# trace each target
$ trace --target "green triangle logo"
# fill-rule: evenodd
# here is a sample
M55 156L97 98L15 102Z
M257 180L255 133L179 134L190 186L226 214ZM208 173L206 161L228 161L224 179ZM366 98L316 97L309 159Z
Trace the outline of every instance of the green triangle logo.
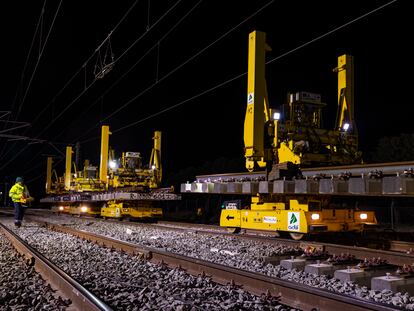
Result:
M296 218L295 214L292 213L289 223L289 224L293 224L297 222L297 218Z

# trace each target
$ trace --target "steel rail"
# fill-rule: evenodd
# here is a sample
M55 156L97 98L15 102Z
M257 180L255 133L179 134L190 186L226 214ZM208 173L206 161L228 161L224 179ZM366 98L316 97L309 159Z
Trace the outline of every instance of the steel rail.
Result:
M346 172L352 173L355 176L360 176L362 173L367 174L372 171L378 170L383 172L385 174L392 174L401 173L407 169L414 168L414 161L408 161L406 162L376 163L377 164L364 164L340 166L309 168L305 168L301 169L303 175L309 177L318 174L337 175ZM221 180L225 181L231 179L241 179L246 178L254 180L255 179L264 179L267 174L263 171L259 171L255 172L229 173L222 174L196 175L196 182L204 182L216 180Z
M414 242L391 240L393 241L389 241L389 244L390 250L398 252L401 252L409 254L414 253Z
M280 302L289 306L307 310L315 308L321 311L339 310L350 311L375 310L381 311L398 310L396 307L377 303L324 290L288 281L270 277L194 258L171 253L156 249L147 247L143 247L115 239L81 230L77 230L64 226L48 223L43 223L48 227L57 231L71 234L83 239L95 242L105 246L115 248L127 252L131 252L132 245L136 246L132 253L139 253L146 254L146 258L155 263L165 264L171 267L178 267L183 269L193 275L210 275L214 281L221 284L226 284L233 283L238 285L242 285L245 290L258 295L265 293L280 297Z
M114 310L85 288L53 263L40 253L29 245L4 225L5 224L0 223L0 227L5 235L10 241L17 251L28 259L33 263L36 270L52 287L56 288L72 301L73 307L77 310L92 310L111 311Z
M410 242L396 241L389 241L389 250L376 249L372 248L356 246L344 245L313 241L298 241L274 237L269 236L246 234L231 234L226 232L202 230L203 229L192 229L199 233L217 235L226 235L239 238L259 241L274 244L281 244L294 247L297 246L304 248L308 246L314 247L325 251L331 254L335 254L348 253L353 255L360 260L367 258L380 257L393 265L412 265L414 262L414 243ZM167 222L163 222L165 229L181 229L176 227L166 226ZM183 226L182 230L192 230L187 226ZM260 231L254 231L250 230L248 231L257 233ZM162 228L162 224L161 226L155 226L158 228ZM269 232L260 232L263 233L271 233Z
M308 246L320 249L332 254L348 253L353 255L357 258L362 260L366 258L380 257L388 262L389 264L401 266L406 265L412 265L414 262L414 243L401 241L387 241L389 249L387 250L357 246L336 244L316 241L306 241L302 240L298 241L290 239L280 238L273 236L265 236L262 234L272 234L268 231L246 230L246 233L254 233L252 234L236 234L228 233L225 229L221 230L219 226L207 225L207 230L203 229L204 225L196 224L179 223L163 221L156 224L148 224L124 221L122 223L134 226L142 227L155 228L163 230L168 230L185 231L192 230L202 234L217 235L222 235L244 239L274 244L281 244L287 246L304 248ZM126 248L129 253L139 255L143 257L149 257L148 252L143 252L142 249L137 249L135 244L110 238L105 238L105 241L100 240L101 236L97 235L93 238L100 243L108 243L112 239L113 243L109 247L117 248L118 243L125 243L124 252ZM94 219L94 221L109 222L121 223L118 221L105 219ZM57 225L45 222L45 223L52 227ZM66 226L67 230L76 230ZM92 236L96 235L93 233L88 233ZM42 223L44 221L33 220ZM211 231L209 228L218 230Z

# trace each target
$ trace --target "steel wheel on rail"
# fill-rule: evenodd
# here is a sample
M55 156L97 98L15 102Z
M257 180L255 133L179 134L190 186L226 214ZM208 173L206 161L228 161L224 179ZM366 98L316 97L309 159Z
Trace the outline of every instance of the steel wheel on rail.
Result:
M227 231L230 233L238 233L240 232L240 228L238 227L227 227Z
M273 231L272 237L277 238L281 237L281 233L279 231L275 231L274 233Z
M301 240L304 236L306 234L302 233L297 233L289 232L290 237L294 240Z

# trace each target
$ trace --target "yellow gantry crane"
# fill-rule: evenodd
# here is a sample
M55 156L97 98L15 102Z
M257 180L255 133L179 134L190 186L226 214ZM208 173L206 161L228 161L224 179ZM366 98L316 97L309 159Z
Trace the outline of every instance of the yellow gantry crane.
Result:
M361 162L361 154L358 150L358 140L353 107L353 60L351 55L343 55L338 58L338 67L334 69L338 74L338 115L335 130L321 128L322 110L327 104L321 103L321 95L307 92L288 93L288 101L284 106L283 120L279 120L280 112L270 109L267 95L265 75L265 53L271 49L266 43L265 33L254 31L249 36L248 87L246 115L244 125L244 133L246 168L251 171L266 167L269 171L274 164L289 162L298 164L302 167L354 164Z
M139 152L122 152L120 159L116 160L114 150L110 149L109 140L111 133L108 126L102 126L101 139L100 167L90 165L89 161L85 160L84 167L82 171L77 170L75 163L71 163L73 151L71 146L67 146L66 150L65 173L63 178L58 178L56 172L52 170L53 159L49 156L47 163L46 194L55 195L56 200L69 202L64 207L62 203L57 208L61 211L68 211L73 214L88 213L108 217L120 218L126 215L137 218L158 218L162 216L162 209L153 205L155 201L163 200L162 194L157 194L154 200L152 191L156 191L160 188L162 175L161 154L161 131L155 131L153 138L153 146L148 167L144 166ZM180 198L172 193L166 193L164 196L166 200L175 200ZM53 171L56 176L56 181L52 181ZM46 198L44 202L49 202L52 198Z
M361 162L361 154L358 150L357 131L354 116L353 81L353 60L351 55L343 55L338 58L338 65L334 70L338 75L338 111L335 129L321 128L322 109L327 105L321 102L321 95L307 92L288 93L282 116L280 111L269 108L265 76L265 54L272 49L266 44L266 34L255 30L249 36L247 103L244 127L244 134L246 169L251 172L265 169L267 182L280 183L282 189L288 185L284 178L291 178L300 173L299 168L312 166L347 165ZM232 206L222 210L220 224L235 232L241 228L289 232L293 238L300 239L303 235L312 231L360 231L368 224L376 224L374 212L356 211L352 209L329 209L317 195L284 195L283 191L279 193L258 193L252 197L250 209L236 209Z
M358 144L353 105L353 66L352 55L343 55L338 58L338 67L334 69L338 74L338 115L335 130L321 128L322 110L327 104L322 103L320 95L307 92L288 93L288 102L283 105L285 114L283 120L279 120L281 116L280 112L270 109L267 94L265 75L265 52L271 50L265 40L265 33L256 31L249 34L248 85L247 104L244 128L244 133L246 168L251 171L266 167L269 171L274 164L289 162L305 167L310 166L321 166L353 164L361 162L361 154L358 150Z

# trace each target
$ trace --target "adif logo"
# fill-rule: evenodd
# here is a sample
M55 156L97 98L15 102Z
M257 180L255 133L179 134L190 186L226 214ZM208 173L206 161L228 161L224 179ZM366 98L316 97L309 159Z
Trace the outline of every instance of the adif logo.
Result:
M300 217L299 212L288 212L288 230L293 231L299 231L300 225Z
M254 93L252 92L253 93L248 93L248 98L247 100L248 104L253 104L254 102Z

